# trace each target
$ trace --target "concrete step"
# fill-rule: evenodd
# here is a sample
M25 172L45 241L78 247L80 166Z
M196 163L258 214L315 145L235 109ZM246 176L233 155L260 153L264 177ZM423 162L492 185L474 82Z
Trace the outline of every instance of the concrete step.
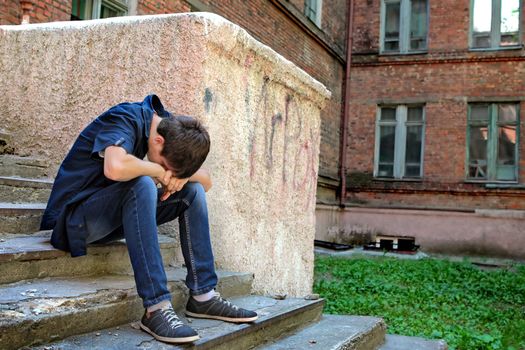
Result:
M0 349L15 349L23 346L36 345L65 338L69 336L115 326L139 320L143 313L142 301L137 295L133 277L124 275L106 275L94 277L64 278L49 278L11 284L0 286ZM227 297L250 294L253 274L224 272L219 272L218 292ZM184 283L185 270L169 268L167 272L169 289L173 294L173 305L183 305L188 297Z
M441 340L429 340L421 338L396 335L387 335L385 342L378 350L443 350L447 350L448 347L445 341Z
M248 309L257 310L260 319L251 324L235 324L212 320L189 319L189 324L197 330L201 338L192 344L183 346L175 346L156 341L152 336L138 329L138 324L124 324L116 328L106 329L88 334L72 337L63 341L34 348L39 350L50 349L72 350L77 349L104 350L109 349L115 350L142 349L203 349L226 350L241 350L250 349L262 343L269 341L311 322L315 322L320 316L324 302L321 300L309 301L301 299L290 299L280 300L259 296L247 296L231 299L235 304Z
M0 239L0 284L10 283L28 279L49 277L91 275L97 274L114 273L124 274L132 271L126 247L124 241L120 241L104 245L88 245L88 254L82 257L72 258L69 253L55 249L49 244L50 231L42 231L34 236L24 236L20 237L16 235ZM176 257L176 251L178 244L174 239L159 234L159 241L165 266L173 265Z
M16 203L0 202L0 234L6 233L23 234L28 234L36 232L39 230L41 220L46 204L44 203Z
M386 326L381 318L358 316L323 315L320 321L305 328L288 337L276 340L272 343L263 345L257 348L259 350L295 350L311 349L334 350L374 350L383 343L385 338ZM416 350L414 349L406 348L405 350Z
M53 180L49 179L31 179L12 176L0 176L0 202L24 203L47 202L52 189Z
M34 157L25 157L3 154L5 155L0 155L0 176L18 176L28 178L49 178L53 176L50 171L48 162Z

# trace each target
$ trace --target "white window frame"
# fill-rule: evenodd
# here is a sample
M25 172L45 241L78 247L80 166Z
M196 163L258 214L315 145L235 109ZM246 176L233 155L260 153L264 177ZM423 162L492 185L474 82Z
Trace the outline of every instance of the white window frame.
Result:
M428 51L429 19L430 5L430 0L426 1L427 9L426 13L427 17L426 21L427 25L426 36L426 48L414 50L410 49L410 34L411 4L411 0L381 0L380 19L380 52L383 54L396 54L423 53ZM399 50L395 51L391 50L385 51L385 47L384 43L385 37L386 11L386 3L400 3L400 17Z
M105 4L106 6L118 11L124 12L123 16L126 16L128 12L128 0L93 0L92 20L93 19L100 19L101 10L102 4Z
M519 0L519 15L518 42L516 45L500 46L501 42L501 1L505 0L492 0L492 16L490 37L491 47L473 47L474 39L474 0L470 0L470 13L469 36L469 46L470 50L480 51L493 50L518 49L522 47L522 20L523 0Z
M309 19L314 23L315 23L317 27L321 28L322 12L322 4L323 0L305 0L305 16ZM311 18L306 11L307 7L311 7L310 4L313 1L317 2L316 3L316 8L315 10L316 16L315 18Z
M520 114L520 103L515 101L507 102L472 102L468 104L466 148L465 167L465 178L466 182L497 183L519 183L520 153L520 125L521 121ZM497 165L498 143L498 129L499 125L513 125L516 124L516 135L514 175L515 180L502 180L497 178ZM470 150L470 145L471 137L470 126L485 125L486 123L488 131L487 152L487 173L484 178L470 177L470 165L471 161ZM499 123L498 106L506 104L512 104L516 106L517 119L515 123ZM487 105L489 114L487 122L473 121L471 118L471 107L478 104Z
M394 105L390 104L388 105L382 105L378 106L376 114L375 146L374 157L374 170L373 177L381 179L396 179L400 180L413 179L421 179L423 176L425 139L426 117L426 107L424 104ZM407 126L412 125L422 125L421 155L420 164L420 174L416 178L415 176L405 177L406 140L407 132ZM379 176L379 163L380 141L380 128L385 125L395 126L394 160L393 177L389 177ZM411 122L407 121L408 107L422 107L422 117L421 122ZM396 108L396 121L381 121L381 108Z
M132 6L132 14L136 14L136 10L137 0L86 0L86 4L83 16L86 20L95 19L100 19L101 9L103 4L108 7L112 8L117 11L123 12L123 16L127 16L130 11L130 6Z

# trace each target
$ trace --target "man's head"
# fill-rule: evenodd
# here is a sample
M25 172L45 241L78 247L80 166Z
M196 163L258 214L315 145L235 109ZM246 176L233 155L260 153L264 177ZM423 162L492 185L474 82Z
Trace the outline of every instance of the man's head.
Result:
M159 118L160 120L155 130L153 125L148 142L148 159L163 166L166 170L172 170L175 176L182 179L187 178L194 174L202 165L208 154L210 149L210 138L208 132L198 120L192 117L179 115L175 116L170 114L162 119L155 115L154 118Z

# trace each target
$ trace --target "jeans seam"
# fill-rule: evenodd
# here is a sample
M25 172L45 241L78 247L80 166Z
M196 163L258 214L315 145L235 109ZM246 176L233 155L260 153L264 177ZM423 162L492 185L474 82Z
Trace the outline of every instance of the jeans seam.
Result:
M153 295L156 295L156 291L148 268L147 261L144 251L142 240L142 236L140 233L137 242L139 244L144 266L146 271L146 274L149 280L150 280L150 284L153 291ZM139 226L139 219L137 211L137 203L136 194L133 188L131 188L130 192L132 193L134 201L134 214L135 214L137 229ZM137 233L136 229L134 233Z
M190 259L192 274L195 284L194 288L198 290L198 281L196 272L195 267L194 255L192 247L190 233L189 224L189 220L188 215L186 210L183 215L184 215L185 224L186 228L186 237L188 245L189 255L190 253ZM189 203L185 200L183 198L183 202L189 207Z

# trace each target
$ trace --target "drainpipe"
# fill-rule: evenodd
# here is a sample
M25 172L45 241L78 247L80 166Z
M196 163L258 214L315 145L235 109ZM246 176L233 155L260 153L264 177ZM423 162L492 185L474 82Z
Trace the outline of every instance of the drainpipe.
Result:
M22 15L22 20L21 24L26 24L30 23L30 15L33 10L33 1L31 0L20 0L20 4Z
M341 127L342 133L340 145L340 185L341 183L340 192L340 201L339 206L344 209L345 205L346 191L346 156L348 125L350 93L350 75L352 56L352 36L354 1L350 0L348 2L347 15L346 48L347 46L346 56L345 79L343 83L343 103L341 123Z

